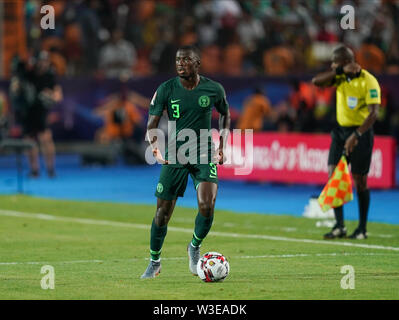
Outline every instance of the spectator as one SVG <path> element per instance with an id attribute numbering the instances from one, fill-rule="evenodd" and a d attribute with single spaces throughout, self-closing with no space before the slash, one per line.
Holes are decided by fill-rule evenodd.
<path id="1" fill-rule="evenodd" d="M 223 20 L 226 17 L 233 17 L 237 19 L 241 16 L 242 12 L 241 6 L 239 4 L 236 0 L 227 0 L 221 1 L 217 0 L 213 0 L 213 9 L 216 15 L 217 19 Z M 220 21 L 218 21 L 222 23 L 224 22 Z"/>
<path id="2" fill-rule="evenodd" d="M 81 7 L 78 13 L 80 27 L 82 39 L 82 46 L 84 57 L 84 62 L 82 66 L 82 71 L 89 74 L 97 69 L 98 58 L 98 54 L 100 47 L 99 33 L 101 29 L 101 23 L 99 17 L 98 11 L 101 5 L 99 0 L 89 0 L 86 5 Z"/>
<path id="3" fill-rule="evenodd" d="M 113 101 L 109 104 L 99 110 L 97 113 L 104 117 L 104 126 L 97 134 L 98 140 L 103 143 L 108 143 L 114 141 L 126 140 L 132 138 L 136 126 L 140 124 L 142 120 L 142 117 L 136 106 L 128 100 L 126 90 L 122 90 L 118 99 Z"/>
<path id="4" fill-rule="evenodd" d="M 315 120 L 315 124 L 313 132 L 330 132 L 335 124 L 335 116 L 332 115 L 335 113 L 335 107 L 334 109 L 333 104 L 335 97 L 335 90 L 332 88 L 321 88 L 315 87 L 315 105 L 313 109 L 313 115 Z"/>
<path id="5" fill-rule="evenodd" d="M 237 30 L 242 45 L 247 52 L 252 52 L 256 50 L 258 43 L 265 35 L 264 28 L 262 22 L 258 19 L 250 15 L 250 14 L 247 10 L 243 10 L 243 15 L 238 25 Z"/>
<path id="6" fill-rule="evenodd" d="M 278 46 L 271 49 L 265 51 L 263 55 L 263 62 L 265 73 L 269 75 L 276 76 L 285 75 L 292 71 L 295 62 L 294 55 L 291 49 L 285 46 Z"/>
<path id="7" fill-rule="evenodd" d="M 214 0 L 215 21 L 218 28 L 218 44 L 223 47 L 227 46 L 233 42 L 237 41 L 236 36 L 236 30 L 239 20 L 241 16 L 241 8 L 238 3 L 234 0 L 228 0 L 224 1 Z"/>
<path id="8" fill-rule="evenodd" d="M 210 45 L 216 42 L 217 38 L 217 29 L 214 24 L 211 14 L 207 14 L 207 15 L 200 19 L 199 21 L 200 21 L 197 26 L 198 39 L 199 45 L 204 46 Z"/>
<path id="9" fill-rule="evenodd" d="M 390 48 L 389 49 L 387 63 L 386 72 L 390 74 L 399 74 L 399 32 L 397 31 L 396 30 L 394 40 L 391 44 Z"/>
<path id="10" fill-rule="evenodd" d="M 153 49 L 150 56 L 151 61 L 155 67 L 157 72 L 161 74 L 171 74 L 175 72 L 175 67 L 172 62 L 174 61 L 177 48 L 174 41 L 174 36 L 173 29 L 167 28 L 162 30 L 161 29 L 161 34 L 160 39 Z"/>
<path id="11" fill-rule="evenodd" d="M 104 127 L 98 130 L 96 134 L 96 139 L 100 142 L 105 144 L 116 143 L 121 143 L 124 158 L 127 163 L 144 163 L 144 156 L 139 143 L 136 143 L 134 137 L 140 127 L 142 120 L 142 116 L 138 109 L 133 103 L 129 101 L 127 89 L 126 87 L 122 87 L 119 97 L 97 110 L 97 113 L 104 118 Z"/>
<path id="12" fill-rule="evenodd" d="M 167 60 L 170 51 L 180 45 L 196 43 L 201 50 L 216 45 L 222 50 L 232 45 L 237 53 L 236 33 L 244 50 L 242 70 L 230 72 L 229 68 L 221 67 L 220 73 L 238 74 L 267 73 L 273 75 L 282 75 L 291 72 L 310 72 L 321 67 L 325 60 L 325 54 L 336 41 L 347 43 L 357 52 L 366 39 L 383 53 L 386 61 L 382 70 L 392 73 L 399 73 L 398 35 L 399 25 L 398 14 L 399 8 L 395 1 L 325 0 L 306 1 L 302 0 L 198 0 L 194 1 L 174 0 L 147 0 L 143 1 L 109 0 L 77 0 L 73 1 L 53 0 L 47 3 L 54 7 L 56 18 L 56 30 L 44 30 L 40 28 L 40 0 L 26 0 L 24 7 L 27 51 L 49 50 L 53 47 L 57 47 L 58 52 L 51 55 L 58 74 L 76 75 L 90 74 L 99 67 L 105 69 L 106 77 L 120 77 L 121 72 L 128 77 L 132 75 L 150 76 L 153 71 L 168 72 L 163 70 L 162 53 Z M 355 30 L 344 30 L 339 27 L 340 8 L 345 4 L 353 5 L 356 13 Z M 118 46 L 111 42 L 103 46 L 109 35 L 108 30 L 112 29 L 123 30 L 125 44 Z"/>
<path id="13" fill-rule="evenodd" d="M 180 46 L 188 46 L 196 44 L 198 40 L 194 17 L 190 16 L 185 16 L 187 17 L 184 17 L 182 22 L 181 25 L 181 34 L 179 42 Z"/>
<path id="14" fill-rule="evenodd" d="M 354 50 L 358 50 L 364 41 L 372 32 L 372 28 L 378 15 L 378 5 L 377 1 L 364 1 L 354 0 L 353 4 L 356 9 L 355 29 L 350 29 L 346 30 L 342 33 L 343 41 L 351 46 Z"/>
<path id="15" fill-rule="evenodd" d="M 293 91 L 289 99 L 291 105 L 296 111 L 296 116 L 295 127 L 297 131 L 304 132 L 312 132 L 314 128 L 315 122 L 313 111 L 315 104 L 315 87 L 311 84 L 306 82 L 294 80 L 292 84 L 293 88 Z"/>
<path id="16" fill-rule="evenodd" d="M 104 73 L 107 78 L 130 78 L 132 75 L 132 69 L 136 61 L 136 51 L 133 45 L 129 42 L 123 39 L 123 34 L 121 30 L 115 29 L 112 33 L 111 38 L 108 44 L 103 47 L 100 52 L 100 61 L 99 65 L 101 69 Z"/>
<path id="17" fill-rule="evenodd" d="M 82 37 L 80 28 L 77 23 L 70 23 L 65 28 L 65 38 L 64 53 L 67 60 L 69 64 L 67 68 L 69 74 L 74 74 L 72 75 L 78 74 L 81 69 L 83 62 L 82 56 L 83 52 L 82 43 Z"/>
<path id="18" fill-rule="evenodd" d="M 319 31 L 316 37 L 316 40 L 321 42 L 334 43 L 338 41 L 338 36 L 334 33 L 330 31 L 332 30 L 327 29 L 327 26 L 323 20 L 319 17 L 318 24 L 319 22 Z"/>
<path id="19" fill-rule="evenodd" d="M 201 70 L 203 74 L 210 75 L 219 74 L 221 71 L 221 52 L 220 48 L 216 45 L 212 45 L 203 48 L 201 54 Z"/>
<path id="20" fill-rule="evenodd" d="M 293 131 L 294 127 L 294 123 L 296 115 L 295 111 L 290 105 L 287 101 L 281 101 L 276 107 L 276 114 L 277 112 L 276 121 L 276 130 L 279 132 L 289 132 Z"/>
<path id="21" fill-rule="evenodd" d="M 243 106 L 243 111 L 239 119 L 237 127 L 242 130 L 249 129 L 253 129 L 255 132 L 262 131 L 265 117 L 272 117 L 273 114 L 270 102 L 269 100 L 260 88 L 255 88 L 254 93 L 245 100 Z"/>
<path id="22" fill-rule="evenodd" d="M 194 13 L 195 17 L 199 20 L 205 19 L 209 16 L 213 22 L 214 18 L 214 15 L 216 11 L 214 9 L 214 1 L 212 0 L 200 0 L 195 4 L 194 9 Z"/>
<path id="23" fill-rule="evenodd" d="M 140 77 L 147 77 L 152 75 L 153 73 L 152 65 L 149 58 L 149 53 L 143 50 L 144 51 L 139 52 L 137 56 L 137 60 L 132 70 L 133 70 L 133 74 Z"/>
<path id="24" fill-rule="evenodd" d="M 375 45 L 371 43 L 363 43 L 359 50 L 356 53 L 356 59 L 362 68 L 366 69 L 373 73 L 379 74 L 384 70 L 385 64 L 385 56 L 382 50 Z"/>
<path id="25" fill-rule="evenodd" d="M 243 62 L 245 51 L 238 40 L 237 38 L 235 41 L 229 44 L 224 48 L 223 53 L 223 62 L 222 60 L 223 68 L 223 74 L 231 76 L 241 76 L 243 69 Z"/>

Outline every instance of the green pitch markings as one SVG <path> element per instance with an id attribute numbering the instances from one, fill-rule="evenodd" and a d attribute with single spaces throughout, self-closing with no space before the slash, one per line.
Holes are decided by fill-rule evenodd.
<path id="1" fill-rule="evenodd" d="M 373 244 L 369 244 L 348 242 L 328 241 L 322 240 L 302 239 L 283 237 L 279 237 L 267 235 L 254 235 L 234 233 L 218 232 L 211 232 L 209 233 L 215 236 L 239 238 L 248 238 L 268 240 L 276 241 L 297 242 L 326 245 L 343 246 L 355 247 L 372 249 L 383 250 L 388 250 L 399 251 L 399 247 L 383 246 Z M 149 229 L 150 225 L 144 225 L 103 220 L 84 219 L 56 216 L 40 213 L 28 213 L 5 210 L 0 210 L 0 215 L 32 219 L 49 220 L 54 221 L 67 222 L 96 225 L 102 225 L 114 227 L 122 227 L 142 229 Z M 193 233 L 193 229 L 188 229 L 172 227 L 168 227 L 169 231 L 188 233 Z"/>

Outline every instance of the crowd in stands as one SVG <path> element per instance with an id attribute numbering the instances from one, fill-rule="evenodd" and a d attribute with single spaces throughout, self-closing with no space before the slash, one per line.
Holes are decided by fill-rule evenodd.
<path id="1" fill-rule="evenodd" d="M 399 2 L 387 0 L 192 0 L 53 0 L 49 1 L 25 0 L 25 23 L 28 52 L 32 54 L 44 50 L 49 51 L 52 64 L 58 75 L 67 77 L 84 76 L 106 78 L 117 78 L 124 81 L 130 78 L 164 74 L 175 75 L 175 53 L 179 46 L 195 44 L 201 51 L 201 73 L 210 76 L 251 76 L 255 75 L 280 76 L 295 79 L 295 75 L 313 74 L 330 66 L 331 51 L 341 42 L 352 48 L 360 65 L 375 74 L 399 74 Z M 330 132 L 335 120 L 335 94 L 332 88 L 319 89 L 307 82 L 292 80 L 292 93 L 289 98 L 273 106 L 261 88 L 254 88 L 254 93 L 245 100 L 241 113 L 232 118 L 235 127 L 243 129 L 309 132 Z M 389 94 L 383 89 L 383 101 L 380 116 L 375 126 L 376 134 L 391 134 L 399 138 L 399 112 L 394 110 Z M 40 29 L 40 7 L 44 4 L 51 4 L 55 11 L 55 29 Z M 340 26 L 341 15 L 340 10 L 345 3 L 355 7 L 355 30 L 343 30 Z M 105 118 L 104 130 L 96 137 L 101 141 L 112 138 L 115 128 L 110 125 L 115 115 L 111 112 Z M 131 115 L 132 123 L 125 129 L 131 132 L 139 120 Z M 5 113 L 6 107 L 0 96 L 0 116 Z"/>
<path id="2" fill-rule="evenodd" d="M 196 44 L 202 52 L 202 73 L 210 75 L 242 76 L 247 75 L 280 75 L 307 73 L 324 68 L 329 61 L 331 50 L 338 42 L 347 44 L 355 51 L 357 59 L 362 66 L 374 73 L 399 73 L 399 5 L 398 1 L 382 0 L 192 0 L 53 0 L 43 2 L 39 0 L 26 0 L 25 7 L 27 42 L 30 51 L 49 50 L 58 74 L 67 76 L 90 75 L 109 77 L 136 77 L 157 74 L 172 74 L 174 70 L 174 57 L 177 46 Z M 40 7 L 43 3 L 52 5 L 55 10 L 55 29 L 40 29 Z M 343 30 L 340 25 L 343 14 L 339 11 L 344 4 L 351 4 L 355 9 L 355 30 Z"/>

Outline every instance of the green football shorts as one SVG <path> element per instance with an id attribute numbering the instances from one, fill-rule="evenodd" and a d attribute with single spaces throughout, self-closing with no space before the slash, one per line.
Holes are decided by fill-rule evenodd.
<path id="1" fill-rule="evenodd" d="M 212 182 L 218 184 L 217 165 L 213 163 L 207 164 L 197 164 L 193 165 L 189 164 L 179 167 L 168 165 L 162 165 L 159 181 L 156 188 L 155 196 L 161 199 L 168 200 L 174 200 L 178 197 L 183 197 L 185 192 L 188 180 L 188 175 L 190 175 L 193 180 L 195 188 L 198 188 L 199 183 L 204 182 Z"/>

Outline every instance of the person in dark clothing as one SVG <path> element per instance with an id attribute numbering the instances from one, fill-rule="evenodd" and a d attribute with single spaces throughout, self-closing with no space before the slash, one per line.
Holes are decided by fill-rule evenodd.
<path id="1" fill-rule="evenodd" d="M 39 143 L 44 156 L 47 172 L 50 177 L 55 177 L 55 148 L 52 136 L 52 132 L 48 126 L 47 120 L 48 110 L 57 102 L 62 101 L 62 88 L 56 83 L 55 74 L 50 65 L 49 55 L 46 51 L 42 51 L 38 56 L 31 70 L 22 63 L 18 64 L 16 76 L 12 80 L 10 91 L 13 97 L 13 104 L 17 121 L 21 124 L 24 138 Z M 35 143 L 33 148 L 28 151 L 28 156 L 30 168 L 30 177 L 39 177 L 39 149 L 37 143 Z"/>

